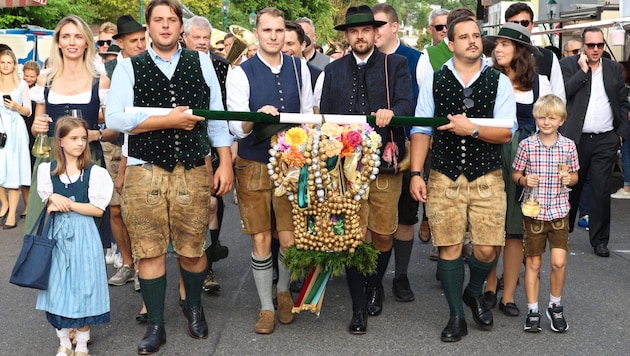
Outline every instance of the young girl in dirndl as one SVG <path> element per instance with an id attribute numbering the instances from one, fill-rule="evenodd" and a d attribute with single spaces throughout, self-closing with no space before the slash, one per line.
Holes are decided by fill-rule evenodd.
<path id="1" fill-rule="evenodd" d="M 56 125 L 52 161 L 39 166 L 37 174 L 39 196 L 46 202 L 48 213 L 54 213 L 49 236 L 57 240 L 53 255 L 48 289 L 40 291 L 37 300 L 36 309 L 45 311 L 48 322 L 53 326 L 60 341 L 56 356 L 66 356 L 71 355 L 88 356 L 87 344 L 90 337 L 90 326 L 110 322 L 110 305 L 103 251 L 96 223 L 93 217 L 101 217 L 111 198 L 113 190 L 113 182 L 105 169 L 90 162 L 90 154 L 87 136 L 87 123 L 81 119 L 67 116 L 60 119 Z M 69 332 L 72 327 L 77 329 L 75 337 L 77 344 L 73 352 Z"/>

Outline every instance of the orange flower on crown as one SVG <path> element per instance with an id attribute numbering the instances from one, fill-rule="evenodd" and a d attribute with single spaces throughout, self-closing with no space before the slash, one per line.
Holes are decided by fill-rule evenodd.
<path id="1" fill-rule="evenodd" d="M 288 166 L 293 167 L 298 167 L 300 168 L 305 164 L 306 160 L 302 153 L 294 146 L 293 145 L 289 151 L 282 154 L 282 161 L 286 163 Z"/>
<path id="2" fill-rule="evenodd" d="M 294 147 L 296 147 L 300 145 L 305 144 L 307 140 L 307 134 L 305 130 L 303 128 L 299 127 L 295 127 L 290 129 L 285 133 L 285 138 L 284 138 L 286 143 Z"/>

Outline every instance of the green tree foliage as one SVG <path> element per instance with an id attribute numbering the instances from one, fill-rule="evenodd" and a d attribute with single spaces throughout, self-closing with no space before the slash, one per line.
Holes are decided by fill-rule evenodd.
<path id="1" fill-rule="evenodd" d="M 99 9 L 93 6 L 92 1 L 55 0 L 48 2 L 46 6 L 37 6 L 10 8 L 5 8 L 0 10 L 0 25 L 3 28 L 18 28 L 24 25 L 35 25 L 50 29 L 54 28 L 60 19 L 68 15 L 73 14 L 78 15 L 88 23 L 93 23 L 99 19 Z"/>

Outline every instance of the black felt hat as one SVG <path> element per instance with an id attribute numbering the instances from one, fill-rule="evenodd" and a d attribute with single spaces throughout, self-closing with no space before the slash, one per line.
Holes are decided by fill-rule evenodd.
<path id="1" fill-rule="evenodd" d="M 139 23 L 130 15 L 122 15 L 117 21 L 117 29 L 118 33 L 111 38 L 118 39 L 123 35 L 147 29 Z"/>
<path id="2" fill-rule="evenodd" d="M 387 23 L 388 22 L 382 21 L 375 21 L 373 13 L 370 7 L 366 5 L 360 5 L 362 6 L 349 7 L 346 13 L 345 19 L 345 23 L 338 25 L 333 28 L 340 31 L 344 31 L 348 28 L 352 27 L 372 25 L 372 26 L 379 27 Z"/>

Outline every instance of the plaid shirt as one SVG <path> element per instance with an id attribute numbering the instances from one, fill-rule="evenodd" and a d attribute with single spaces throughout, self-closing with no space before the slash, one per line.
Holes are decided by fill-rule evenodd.
<path id="1" fill-rule="evenodd" d="M 579 170 L 579 165 L 577 151 L 574 141 L 558 133 L 558 140 L 551 146 L 545 146 L 540 140 L 538 133 L 522 140 L 519 144 L 512 167 L 516 171 L 524 171 L 526 175 L 535 174 L 539 176 L 539 182 L 537 188 L 525 188 L 525 195 L 533 193 L 540 204 L 541 212 L 535 219 L 549 221 L 567 216 L 570 210 L 569 193 L 560 192 L 563 186 L 558 169 L 558 164 L 567 164 L 571 173 Z"/>

